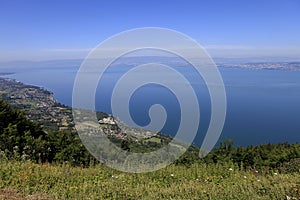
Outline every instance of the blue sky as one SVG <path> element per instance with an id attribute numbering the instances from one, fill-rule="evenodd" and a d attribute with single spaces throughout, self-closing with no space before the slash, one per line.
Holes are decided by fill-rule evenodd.
<path id="1" fill-rule="evenodd" d="M 19 60 L 44 60 L 57 59 L 80 58 L 86 56 L 89 50 L 105 39 L 119 32 L 134 28 L 145 27 L 161 27 L 173 29 L 188 35 L 204 46 L 213 57 L 287 56 L 296 58 L 300 56 L 300 0 L 294 0 L 207 0 L 183 1 L 160 0 L 142 1 L 113 1 L 87 0 L 83 1 L 43 0 L 0 0 L 0 61 Z"/>

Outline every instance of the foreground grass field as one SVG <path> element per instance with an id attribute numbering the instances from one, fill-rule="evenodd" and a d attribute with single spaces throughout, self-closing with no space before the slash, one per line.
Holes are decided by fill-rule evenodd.
<path id="1" fill-rule="evenodd" d="M 99 165 L 95 167 L 84 168 L 76 167 L 71 167 L 67 165 L 43 164 L 35 164 L 28 161 L 1 161 L 0 166 L 0 199 L 231 199 L 300 199 L 300 173 L 281 174 L 276 171 L 264 171 L 248 170 L 244 171 L 231 164 L 201 164 L 197 163 L 188 167 L 172 165 L 156 172 L 141 174 L 131 174 L 119 172 L 109 168 Z"/>

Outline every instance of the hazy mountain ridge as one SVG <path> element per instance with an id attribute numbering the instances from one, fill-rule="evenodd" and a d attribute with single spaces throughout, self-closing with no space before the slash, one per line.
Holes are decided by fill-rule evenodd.
<path id="1" fill-rule="evenodd" d="M 293 70 L 300 71 L 300 60 L 293 58 L 271 58 L 273 57 L 259 58 L 254 57 L 252 58 L 212 58 L 218 67 L 231 67 L 255 69 L 265 69 L 288 70 Z M 33 70 L 54 69 L 71 68 L 77 70 L 81 65 L 84 59 L 67 59 L 65 60 L 58 60 L 36 61 L 16 61 L 0 62 L 0 75 L 6 75 L 10 73 L 16 73 L 21 72 L 25 70 Z M 112 65 L 137 66 L 141 64 L 150 63 L 155 63 L 153 62 L 161 63 L 176 67 L 183 66 L 187 66 L 188 64 L 183 58 L 177 57 L 148 56 L 142 56 L 140 57 L 123 57 L 116 60 Z M 101 63 L 101 59 L 99 59 L 99 63 Z"/>

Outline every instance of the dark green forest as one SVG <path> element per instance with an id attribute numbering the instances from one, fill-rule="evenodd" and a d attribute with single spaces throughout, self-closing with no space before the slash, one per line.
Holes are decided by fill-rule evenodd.
<path id="1" fill-rule="evenodd" d="M 85 148 L 82 144 L 79 137 L 70 131 L 66 130 L 60 131 L 49 130 L 45 131 L 37 122 L 33 122 L 26 117 L 25 113 L 19 110 L 11 108 L 11 106 L 4 101 L 0 99 L 0 144 L 1 156 L 10 159 L 28 159 L 37 162 L 62 162 L 66 161 L 78 165 L 88 165 L 94 159 Z"/>

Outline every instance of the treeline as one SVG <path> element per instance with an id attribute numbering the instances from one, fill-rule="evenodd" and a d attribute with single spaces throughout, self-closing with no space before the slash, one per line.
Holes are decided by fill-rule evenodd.
<path id="1" fill-rule="evenodd" d="M 275 168 L 280 169 L 284 171 L 295 171 L 300 172 L 300 144 L 297 143 L 293 144 L 286 143 L 272 144 L 266 144 L 254 146 L 244 147 L 240 146 L 236 148 L 231 140 L 224 141 L 226 142 L 221 142 L 219 147 L 215 149 L 206 156 L 203 160 L 209 163 L 231 162 L 237 164 L 242 168 Z"/>
<path id="2" fill-rule="evenodd" d="M 83 145 L 78 136 L 70 131 L 44 131 L 39 124 L 28 119 L 27 118 L 24 112 L 13 108 L 3 100 L 0 99 L 0 157 L 8 159 L 29 159 L 36 162 L 63 162 L 67 161 L 77 165 L 84 165 L 86 166 L 95 161 Z"/>

